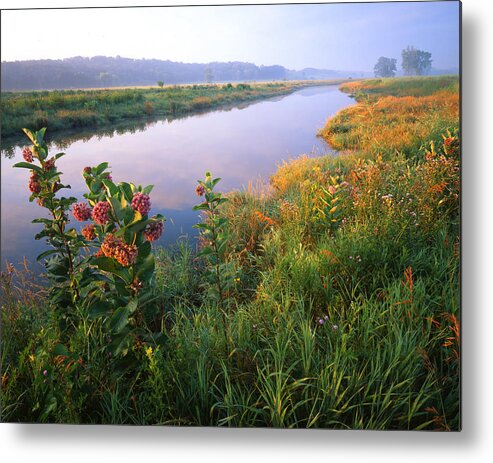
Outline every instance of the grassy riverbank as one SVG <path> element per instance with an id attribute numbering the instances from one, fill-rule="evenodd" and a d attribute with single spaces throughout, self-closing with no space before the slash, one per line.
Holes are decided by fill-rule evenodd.
<path id="1" fill-rule="evenodd" d="M 182 85 L 148 88 L 138 88 L 22 92 L 6 92 L 1 95 L 2 105 L 1 124 L 3 138 L 21 135 L 23 126 L 37 130 L 46 126 L 50 134 L 63 130 L 106 126 L 123 121 L 160 117 L 177 117 L 200 111 L 287 94 L 299 88 L 312 85 L 337 84 L 342 80 L 332 81 L 303 81 L 237 84 Z"/>
<path id="2" fill-rule="evenodd" d="M 460 318 L 459 303 L 459 189 L 458 86 L 455 78 L 414 78 L 344 83 L 342 89 L 355 95 L 359 104 L 340 111 L 319 133 L 344 152 L 337 157 L 301 158 L 282 165 L 271 179 L 271 188 L 230 194 L 220 213 L 227 221 L 225 262 L 218 268 L 224 281 L 231 281 L 226 298 L 219 305 L 210 298 L 211 283 L 190 245 L 182 242 L 172 249 L 160 250 L 156 274 L 147 306 L 139 312 L 139 323 L 149 332 L 161 332 L 160 339 L 134 338 L 131 350 L 133 362 L 124 372 L 115 367 L 105 351 L 104 321 L 81 314 L 62 359 L 54 347 L 62 341 L 55 314 L 35 287 L 31 292 L 13 271 L 3 275 L 2 402 L 3 420 L 104 423 L 292 427 L 317 427 L 347 429 L 459 429 Z"/>

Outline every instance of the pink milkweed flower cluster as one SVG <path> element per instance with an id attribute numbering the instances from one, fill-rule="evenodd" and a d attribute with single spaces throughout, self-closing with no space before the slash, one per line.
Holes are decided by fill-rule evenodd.
<path id="1" fill-rule="evenodd" d="M 110 221 L 110 211 L 111 207 L 109 203 L 100 201 L 94 207 L 92 211 L 92 217 L 94 221 L 100 225 L 104 225 Z"/>
<path id="2" fill-rule="evenodd" d="M 25 161 L 28 162 L 32 163 L 34 159 L 33 156 L 31 149 L 29 147 L 25 147 L 22 151 L 22 154 Z"/>
<path id="3" fill-rule="evenodd" d="M 96 236 L 95 231 L 95 226 L 92 224 L 88 225 L 87 225 L 81 230 L 81 234 L 83 235 L 86 240 L 90 241 L 94 240 Z"/>
<path id="4" fill-rule="evenodd" d="M 150 242 L 158 240 L 162 234 L 164 227 L 164 226 L 163 222 L 153 222 L 148 225 L 145 229 L 143 233 L 145 238 Z"/>
<path id="5" fill-rule="evenodd" d="M 91 217 L 92 211 L 90 207 L 85 203 L 81 202 L 81 203 L 74 204 L 72 207 L 72 211 L 74 218 L 78 221 L 83 222 L 89 220 Z"/>
<path id="6" fill-rule="evenodd" d="M 45 171 L 49 171 L 54 169 L 55 167 L 55 159 L 53 158 L 49 158 L 44 164 L 43 168 Z"/>
<path id="7" fill-rule="evenodd" d="M 203 196 L 205 193 L 206 189 L 204 185 L 200 184 L 196 186 L 196 194 L 199 196 Z"/>
<path id="8" fill-rule="evenodd" d="M 40 193 L 41 189 L 41 184 L 39 183 L 39 179 L 38 175 L 34 172 L 32 172 L 30 178 L 28 186 L 30 191 L 34 194 L 36 194 Z"/>
<path id="9" fill-rule="evenodd" d="M 142 216 L 146 216 L 149 212 L 151 208 L 151 204 L 149 195 L 140 192 L 136 192 L 133 197 L 131 204 L 132 209 L 138 211 Z"/>
<path id="10" fill-rule="evenodd" d="M 124 242 L 122 238 L 115 238 L 113 234 L 108 234 L 105 239 L 101 246 L 101 250 L 103 254 L 107 257 L 116 259 L 122 266 L 127 266 L 131 265 L 136 262 L 138 251 L 136 245 L 129 245 Z"/>

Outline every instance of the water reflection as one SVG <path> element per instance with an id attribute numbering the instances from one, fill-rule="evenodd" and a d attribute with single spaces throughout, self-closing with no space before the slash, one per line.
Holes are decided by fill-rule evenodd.
<path id="1" fill-rule="evenodd" d="M 227 105 L 211 110 L 197 110 L 191 113 L 179 116 L 151 116 L 144 119 L 126 121 L 122 121 L 100 128 L 87 128 L 71 129 L 50 134 L 48 129 L 45 139 L 50 149 L 65 150 L 72 144 L 77 141 L 87 141 L 95 138 L 99 140 L 104 137 L 112 137 L 128 133 L 133 134 L 137 132 L 141 132 L 161 121 L 171 122 L 177 120 L 187 119 L 191 117 L 201 117 L 216 112 L 229 112 L 234 109 L 244 109 L 252 105 L 260 103 L 258 101 L 247 101 L 232 105 Z M 25 146 L 27 138 L 23 135 L 22 135 L 1 140 L 1 154 L 8 158 L 13 158 L 16 148 Z M 290 95 L 279 95 L 262 101 L 277 102 Z"/>
<path id="2" fill-rule="evenodd" d="M 81 174 L 83 167 L 109 161 L 114 181 L 132 181 L 137 184 L 155 184 L 152 196 L 153 212 L 163 213 L 168 219 L 160 244 L 170 244 L 183 234 L 193 235 L 192 225 L 199 217 L 190 208 L 198 202 L 195 193 L 196 180 L 202 177 L 207 169 L 224 180 L 219 184 L 222 191 L 239 189 L 260 178 L 266 181 L 281 161 L 305 153 L 317 155 L 330 151 L 329 147 L 315 135 L 318 129 L 323 126 L 328 116 L 353 102 L 334 86 L 304 89 L 282 98 L 267 100 L 253 104 L 171 120 L 158 120 L 120 125 L 94 132 L 84 131 L 52 137 L 52 150 L 66 151 L 67 155 L 59 160 L 63 183 L 72 185 L 71 195 L 81 198 L 86 189 Z M 2 267 L 6 259 L 19 263 L 24 255 L 32 262 L 36 255 L 46 249 L 46 243 L 33 241 L 33 237 L 41 225 L 30 223 L 33 218 L 38 217 L 43 210 L 37 204 L 28 202 L 29 193 L 27 187 L 28 175 L 25 169 L 11 169 L 12 164 L 22 159 L 20 144 L 12 147 L 12 157 L 2 156 L 1 213 L 1 241 Z"/>

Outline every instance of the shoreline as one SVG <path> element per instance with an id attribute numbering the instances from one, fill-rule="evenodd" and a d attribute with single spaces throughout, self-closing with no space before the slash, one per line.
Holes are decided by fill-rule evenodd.
<path id="1" fill-rule="evenodd" d="M 120 123 L 182 117 L 212 110 L 234 107 L 242 103 L 256 102 L 279 96 L 288 95 L 302 88 L 331 85 L 340 85 L 349 79 L 335 79 L 315 81 L 283 81 L 246 84 L 207 84 L 195 85 L 187 84 L 167 87 L 94 89 L 9 92 L 2 92 L 2 145 L 10 145 L 16 143 L 18 137 L 22 139 L 22 127 L 36 129 L 47 125 L 49 133 L 54 134 L 65 131 L 108 127 Z"/>

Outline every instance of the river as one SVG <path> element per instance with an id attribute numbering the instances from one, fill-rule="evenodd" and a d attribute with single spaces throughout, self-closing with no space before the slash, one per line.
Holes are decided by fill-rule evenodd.
<path id="1" fill-rule="evenodd" d="M 72 190 L 62 190 L 65 195 L 75 196 L 81 200 L 86 189 L 82 176 L 84 166 L 94 166 L 104 161 L 109 162 L 114 182 L 123 181 L 155 186 L 151 194 L 152 213 L 163 213 L 167 219 L 163 236 L 157 244 L 169 245 L 182 236 L 194 237 L 196 233 L 191 226 L 199 220 L 198 212 L 192 212 L 192 206 L 198 203 L 195 188 L 197 179 L 202 179 L 207 169 L 216 177 L 223 177 L 217 189 L 224 192 L 247 187 L 249 183 L 268 182 L 270 176 L 283 161 L 305 154 L 316 156 L 334 152 L 324 141 L 316 137 L 317 130 L 324 126 L 328 117 L 354 102 L 349 96 L 339 91 L 337 86 L 307 87 L 288 95 L 230 108 L 216 110 L 179 119 L 136 123 L 102 131 L 86 132 L 78 137 L 72 134 L 56 138 L 50 145 L 50 155 L 63 150 L 67 155 L 58 161 L 59 170 L 63 172 L 62 183 L 71 185 Z M 41 264 L 35 262 L 36 255 L 48 248 L 46 242 L 32 239 L 43 225 L 30 223 L 34 218 L 47 215 L 35 202 L 28 203 L 29 192 L 27 186 L 29 175 L 27 169 L 13 169 L 11 165 L 22 160 L 22 146 L 8 146 L 2 143 L 1 172 L 1 257 L 3 270 L 7 261 L 18 265 L 25 257 L 35 272 L 42 271 Z"/>

